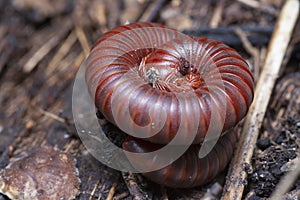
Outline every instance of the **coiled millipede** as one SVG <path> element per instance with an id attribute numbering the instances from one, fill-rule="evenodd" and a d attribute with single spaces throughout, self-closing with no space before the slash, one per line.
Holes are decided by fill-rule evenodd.
<path id="1" fill-rule="evenodd" d="M 119 26 L 109 31 L 100 38 L 93 47 L 87 60 L 86 81 L 96 107 L 104 116 L 109 121 L 131 136 L 123 143 L 123 149 L 130 151 L 140 153 L 152 151 L 162 147 L 176 139 L 175 145 L 189 145 L 188 150 L 177 160 L 164 168 L 142 173 L 147 177 L 155 182 L 171 187 L 183 188 L 197 186 L 212 180 L 217 174 L 225 168 L 230 159 L 237 137 L 236 127 L 246 114 L 253 99 L 253 90 L 254 84 L 253 77 L 244 59 L 233 49 L 220 42 L 205 38 L 187 36 L 158 24 L 142 22 Z M 209 131 L 210 137 L 219 139 L 211 151 L 204 157 L 200 159 L 198 155 L 199 150 Z M 153 164 L 154 160 L 137 163 L 133 163 L 140 166 Z"/>

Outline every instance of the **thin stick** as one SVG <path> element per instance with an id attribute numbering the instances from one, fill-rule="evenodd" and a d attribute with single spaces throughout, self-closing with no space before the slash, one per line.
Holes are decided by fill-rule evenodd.
<path id="1" fill-rule="evenodd" d="M 100 183 L 100 180 L 98 180 L 94 186 L 89 198 L 89 200 L 91 200 L 95 198 L 95 194 L 96 190 L 98 187 Z"/>
<path id="2" fill-rule="evenodd" d="M 23 68 L 23 71 L 27 73 L 31 72 L 37 65 L 51 50 L 57 46 L 60 41 L 61 38 L 56 35 L 55 35 L 50 39 L 40 48 L 34 54 L 25 64 Z"/>
<path id="3" fill-rule="evenodd" d="M 91 48 L 88 41 L 86 36 L 81 26 L 76 26 L 75 29 L 76 34 L 79 41 L 81 45 L 86 57 L 87 57 L 89 53 Z"/>
<path id="4" fill-rule="evenodd" d="M 244 125 L 237 149 L 234 156 L 232 164 L 224 190 L 223 200 L 231 200 L 233 199 L 238 200 L 242 198 L 245 183 L 247 174 L 246 173 L 243 166 L 250 163 L 253 152 L 262 122 L 265 114 L 272 90 L 279 73 L 281 64 L 291 37 L 299 12 L 299 0 L 288 0 L 285 4 L 278 18 L 276 26 L 269 46 L 267 55 L 255 92 L 255 97 L 253 102 L 246 117 Z"/>
<path id="5" fill-rule="evenodd" d="M 46 69 L 46 76 L 48 76 L 55 71 L 55 70 L 58 66 L 58 65 L 63 58 L 69 53 L 69 51 L 73 45 L 76 41 L 77 38 L 76 37 L 75 31 L 72 31 L 69 35 L 65 40 L 53 57 L 49 63 Z"/>
<path id="6" fill-rule="evenodd" d="M 150 22 L 153 21 L 158 14 L 160 10 L 163 6 L 165 2 L 165 0 L 156 0 L 158 1 L 154 1 L 152 5 L 149 6 L 149 7 L 144 13 L 140 19 L 140 21 L 146 21 Z"/>
<path id="7" fill-rule="evenodd" d="M 263 3 L 259 1 L 253 0 L 237 0 L 237 1 L 242 3 L 255 9 L 259 9 L 261 11 L 265 12 L 269 14 L 276 15 L 277 13 L 277 11 L 272 7 L 267 4 Z"/>
<path id="8" fill-rule="evenodd" d="M 118 177 L 114 183 L 113 184 L 109 191 L 108 195 L 106 199 L 107 200 L 112 200 L 116 190 L 116 188 L 118 184 L 119 180 L 119 175 Z"/>
<path id="9" fill-rule="evenodd" d="M 287 192 L 298 177 L 300 174 L 300 159 L 298 159 L 295 165 L 296 167 L 297 168 L 293 170 L 288 173 L 282 178 L 277 186 L 275 191 L 270 198 L 272 200 L 278 200 L 282 199 L 283 195 Z"/>
<path id="10" fill-rule="evenodd" d="M 113 200 L 120 200 L 125 198 L 129 196 L 129 192 L 127 191 L 122 193 L 118 195 L 117 194 L 114 198 L 113 196 Z"/>
<path id="11" fill-rule="evenodd" d="M 221 20 L 225 2 L 224 0 L 220 0 L 217 4 L 214 10 L 213 15 L 209 24 L 209 27 L 214 28 L 218 27 L 219 24 Z"/>
<path id="12" fill-rule="evenodd" d="M 135 200 L 141 200 L 152 199 L 152 194 L 151 194 L 146 191 L 145 190 L 142 185 L 137 182 L 137 175 L 130 172 L 122 172 L 122 176 L 130 193 L 133 197 L 132 199 Z"/>
<path id="13" fill-rule="evenodd" d="M 44 43 L 38 44 L 41 42 L 39 42 L 27 53 L 26 54 L 18 63 L 20 65 L 24 67 L 22 68 L 25 73 L 29 73 L 38 66 L 38 63 L 45 58 L 48 54 L 50 52 L 60 43 L 67 34 L 70 29 L 71 24 L 69 20 L 65 20 L 67 21 L 58 27 L 63 26 L 58 30 L 57 31 L 58 26 L 48 28 L 43 30 L 37 34 L 32 36 L 33 43 L 36 43 L 36 40 L 40 37 L 42 38 L 43 42 Z M 44 36 L 49 34 L 47 33 L 51 32 L 51 36 L 45 38 Z"/>
<path id="14" fill-rule="evenodd" d="M 244 31 L 238 27 L 234 30 L 235 32 L 235 33 L 240 39 L 241 40 L 244 47 L 247 52 L 253 57 L 254 61 L 254 65 L 253 69 L 254 73 L 254 77 L 257 78 L 258 76 L 260 64 L 260 61 L 259 50 L 252 45 L 248 39 Z"/>
<path id="15" fill-rule="evenodd" d="M 64 118 L 60 117 L 57 115 L 53 113 L 47 111 L 40 108 L 39 107 L 39 111 L 46 116 L 51 118 L 62 123 L 66 124 L 66 120 Z"/>

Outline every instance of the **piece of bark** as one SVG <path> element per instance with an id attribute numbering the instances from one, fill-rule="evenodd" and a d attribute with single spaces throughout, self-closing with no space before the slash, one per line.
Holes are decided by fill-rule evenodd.
<path id="1" fill-rule="evenodd" d="M 74 158 L 69 154 L 61 152 L 51 148 L 42 147 L 37 149 L 33 152 L 26 156 L 17 160 L 6 167 L 0 174 L 0 192 L 12 199 L 27 200 L 69 199 L 73 199 L 78 195 L 80 181 L 78 177 L 78 171 L 76 167 Z"/>

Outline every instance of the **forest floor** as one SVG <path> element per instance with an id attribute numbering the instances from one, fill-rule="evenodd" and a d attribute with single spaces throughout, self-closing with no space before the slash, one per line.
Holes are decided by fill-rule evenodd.
<path id="1" fill-rule="evenodd" d="M 255 81 L 259 79 L 275 24 L 285 1 L 281 0 L 223 0 L 191 1 L 173 0 L 113 0 L 55 0 L 1 0 L 0 5 L 0 78 L 0 117 L 0 169 L 6 169 L 21 158 L 44 155 L 44 146 L 52 157 L 66 155 L 65 159 L 74 158 L 75 165 L 70 161 L 70 171 L 61 173 L 72 173 L 67 177 L 74 180 L 73 190 L 67 187 L 62 189 L 73 191 L 73 193 L 66 193 L 65 199 L 76 197 L 77 199 L 220 199 L 226 179 L 227 169 L 209 184 L 189 189 L 175 189 L 163 187 L 149 181 L 141 176 L 137 177 L 138 188 L 144 192 L 135 193 L 124 180 L 127 176 L 104 165 L 91 156 L 77 135 L 72 114 L 72 90 L 77 71 L 88 54 L 93 43 L 105 32 L 116 26 L 127 22 L 144 21 L 157 22 L 178 30 L 186 34 L 212 38 L 221 41 L 237 50 L 248 62 L 254 75 Z M 285 55 L 281 69 L 271 95 L 250 164 L 247 168 L 247 177 L 242 199 L 264 199 L 270 197 L 283 176 L 293 169 L 299 162 L 300 150 L 300 24 L 298 20 Z M 9 199 L 11 193 L 16 194 L 15 199 L 21 199 L 23 187 L 18 185 L 18 177 L 11 185 L 1 189 L 1 180 L 5 175 L 2 170 L 0 177 L 0 199 Z M 296 180 L 283 198 L 296 200 L 300 195 L 300 179 Z M 21 163 L 16 167 L 22 172 L 20 176 L 28 173 L 26 166 L 32 166 L 32 164 Z M 41 199 L 47 199 L 47 191 L 38 190 Z M 76 164 L 78 173 L 73 168 Z"/>

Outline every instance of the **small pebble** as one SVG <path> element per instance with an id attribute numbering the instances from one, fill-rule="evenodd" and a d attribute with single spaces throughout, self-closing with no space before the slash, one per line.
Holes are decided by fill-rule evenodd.
<path id="1" fill-rule="evenodd" d="M 257 142 L 257 147 L 262 150 L 262 151 L 266 149 L 271 145 L 270 140 L 269 138 L 265 138 L 263 139 L 259 139 Z"/>

